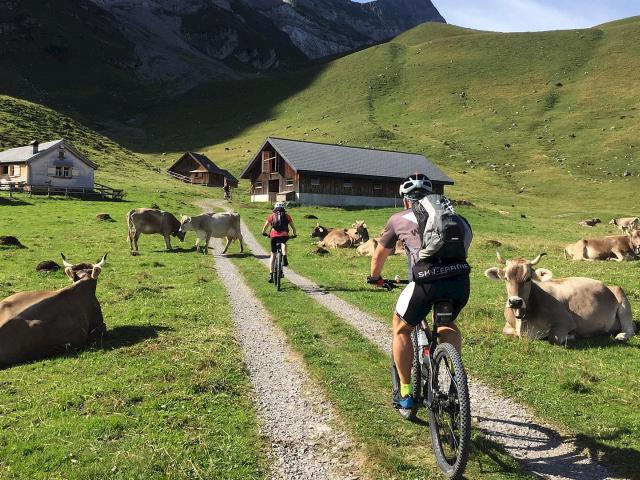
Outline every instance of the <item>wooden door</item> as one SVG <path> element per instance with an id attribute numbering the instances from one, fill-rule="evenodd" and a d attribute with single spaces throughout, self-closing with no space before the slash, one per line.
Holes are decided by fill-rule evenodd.
<path id="1" fill-rule="evenodd" d="M 279 179 L 275 179 L 277 180 L 269 180 L 268 185 L 268 190 L 269 202 L 273 203 L 274 202 L 276 201 L 276 197 L 279 192 L 280 188 L 280 183 Z"/>

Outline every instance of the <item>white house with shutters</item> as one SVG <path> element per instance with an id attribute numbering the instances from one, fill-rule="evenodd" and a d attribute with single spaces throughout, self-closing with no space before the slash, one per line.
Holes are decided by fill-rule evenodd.
<path id="1" fill-rule="evenodd" d="M 14 183 L 28 186 L 46 186 L 94 189 L 94 172 L 98 167 L 84 155 L 76 150 L 69 142 L 63 139 L 43 143 L 34 140 L 29 145 L 10 149 L 0 152 L 0 184 Z"/>

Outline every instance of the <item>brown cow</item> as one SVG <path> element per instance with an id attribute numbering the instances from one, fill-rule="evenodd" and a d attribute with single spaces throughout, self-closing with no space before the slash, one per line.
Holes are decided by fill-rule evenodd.
<path id="1" fill-rule="evenodd" d="M 159 234 L 163 235 L 166 246 L 166 250 L 171 250 L 170 236 L 178 237 L 181 242 L 184 241 L 185 232 L 180 231 L 181 224 L 171 213 L 155 209 L 145 208 L 138 208 L 127 212 L 128 240 L 131 250 L 138 251 L 138 239 L 141 234 Z"/>
<path id="2" fill-rule="evenodd" d="M 554 344 L 564 344 L 569 340 L 579 337 L 588 337 L 606 333 L 615 335 L 616 340 L 624 341 L 635 334 L 635 326 L 632 319 L 630 304 L 623 290 L 616 286 L 608 286 L 599 281 L 581 277 L 572 277 L 552 280 L 552 272 L 546 269 L 532 269 L 542 259 L 543 253 L 531 261 L 520 258 L 504 261 L 498 252 L 498 260 L 505 268 L 494 267 L 485 271 L 485 276 L 492 280 L 505 280 L 508 298 L 505 307 L 504 314 L 506 322 L 502 334 L 537 339 L 545 339 Z"/>
<path id="3" fill-rule="evenodd" d="M 321 226 L 318 221 L 316 225 L 316 226 L 312 232 L 311 235 L 312 238 L 319 238 L 322 240 L 326 237 L 328 233 L 334 230 L 334 228 L 328 228 Z"/>
<path id="4" fill-rule="evenodd" d="M 614 259 L 618 261 L 631 260 L 636 260 L 640 254 L 640 231 L 634 230 L 628 235 L 622 235 L 610 236 L 580 240 L 576 243 L 567 245 L 564 250 L 565 259 L 582 260 L 603 260 Z"/>
<path id="5" fill-rule="evenodd" d="M 369 240 L 368 232 L 364 223 L 365 222 L 357 222 L 354 229 L 350 229 L 351 231 L 344 229 L 345 230 L 334 229 L 329 231 L 318 245 L 321 247 L 330 248 L 350 248 L 355 246 L 363 241 L 363 239 Z"/>
<path id="6" fill-rule="evenodd" d="M 21 362 L 45 357 L 71 348 L 75 348 L 100 341 L 106 329 L 103 319 L 100 305 L 95 295 L 98 277 L 106 261 L 106 253 L 96 265 L 84 263 L 73 265 L 62 255 L 67 276 L 71 279 L 72 285 L 56 291 L 34 291 L 17 293 L 8 297 L 0 302 L 0 366 L 5 366 Z"/>
<path id="7" fill-rule="evenodd" d="M 359 256 L 372 256 L 379 242 L 380 237 L 376 237 L 370 239 L 366 242 L 358 246 L 356 251 Z M 404 245 L 400 239 L 396 242 L 395 249 L 392 251 L 392 255 L 406 255 Z"/>

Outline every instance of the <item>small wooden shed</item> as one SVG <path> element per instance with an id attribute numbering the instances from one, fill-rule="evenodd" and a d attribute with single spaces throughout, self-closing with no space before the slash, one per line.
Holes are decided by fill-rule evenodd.
<path id="1" fill-rule="evenodd" d="M 186 152 L 167 171 L 170 176 L 190 183 L 214 187 L 224 187 L 225 180 L 231 187 L 236 188 L 238 185 L 238 180 L 228 171 L 217 166 L 204 154 L 191 152 Z"/>

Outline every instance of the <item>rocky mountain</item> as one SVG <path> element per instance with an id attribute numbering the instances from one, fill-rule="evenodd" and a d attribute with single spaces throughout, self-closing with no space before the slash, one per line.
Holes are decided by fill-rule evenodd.
<path id="1" fill-rule="evenodd" d="M 223 76 L 292 67 L 307 59 L 313 59 L 345 52 L 390 38 L 418 24 L 428 21 L 445 22 L 430 0 L 378 0 L 363 4 L 344 0 L 90 0 L 95 4 L 112 14 L 120 30 L 135 47 L 135 52 L 141 63 L 140 73 L 144 78 L 169 80 L 187 76 L 199 77 L 198 71 L 209 70 Z M 194 73 L 192 64 L 199 66 Z"/>
<path id="2" fill-rule="evenodd" d="M 0 91 L 40 101 L 94 110 L 96 102 L 108 109 L 126 109 L 132 98 L 138 100 L 143 96 L 151 100 L 159 94 L 183 92 L 205 81 L 241 78 L 276 70 L 293 70 L 309 60 L 346 52 L 384 40 L 425 21 L 445 22 L 429 0 L 377 0 L 367 3 L 356 3 L 349 0 L 0 0 Z"/>

